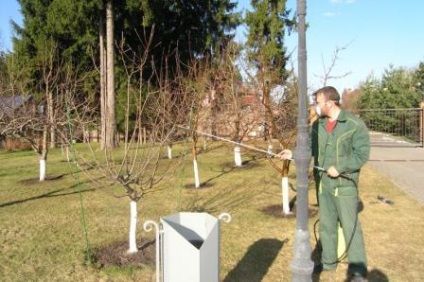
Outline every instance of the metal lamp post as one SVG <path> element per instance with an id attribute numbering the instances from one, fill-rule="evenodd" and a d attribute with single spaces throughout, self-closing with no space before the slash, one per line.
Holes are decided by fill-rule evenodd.
<path id="1" fill-rule="evenodd" d="M 294 158 L 297 170 L 297 200 L 295 242 L 293 253 L 293 259 L 291 263 L 292 275 L 292 281 L 311 281 L 311 276 L 313 269 L 313 263 L 311 259 L 311 248 L 309 240 L 308 221 L 308 171 L 311 158 L 311 149 L 309 145 L 309 131 L 307 107 L 308 105 L 307 92 L 306 39 L 306 28 L 305 24 L 306 8 L 306 0 L 297 0 L 298 32 L 298 121 L 297 123 L 298 133 Z"/>

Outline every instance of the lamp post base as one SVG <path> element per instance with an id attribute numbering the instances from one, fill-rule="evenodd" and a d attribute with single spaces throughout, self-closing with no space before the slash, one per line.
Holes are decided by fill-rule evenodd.
<path id="1" fill-rule="evenodd" d="M 314 264 L 310 258 L 311 252 L 310 244 L 309 239 L 309 235 L 308 231 L 300 230 L 302 229 L 297 229 L 295 235 L 295 242 L 294 249 L 293 253 L 294 257 L 291 263 L 292 275 L 292 281 L 312 281 L 312 275 Z"/>

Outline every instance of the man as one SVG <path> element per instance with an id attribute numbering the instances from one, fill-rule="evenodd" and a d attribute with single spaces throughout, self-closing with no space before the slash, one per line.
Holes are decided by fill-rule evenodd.
<path id="1" fill-rule="evenodd" d="M 319 117 L 312 125 L 311 137 L 312 153 L 314 160 L 314 166 L 322 169 L 314 169 L 314 176 L 316 184 L 319 207 L 319 231 L 322 248 L 321 267 L 325 270 L 335 270 L 338 262 L 337 252 L 338 238 L 338 223 L 342 227 L 347 249 L 347 257 L 349 262 L 348 271 L 352 277 L 352 281 L 366 281 L 367 267 L 367 261 L 361 226 L 358 216 L 358 180 L 361 167 L 366 163 L 369 158 L 370 149 L 369 134 L 364 122 L 360 119 L 340 108 L 340 95 L 334 87 L 326 86 L 315 92 L 315 109 Z M 283 159 L 292 159 L 292 152 L 284 149 L 281 154 Z"/>

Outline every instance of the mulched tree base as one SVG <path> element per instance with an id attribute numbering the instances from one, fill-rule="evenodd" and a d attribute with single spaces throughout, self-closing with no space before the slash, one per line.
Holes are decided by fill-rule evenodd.
<path id="1" fill-rule="evenodd" d="M 139 267 L 147 265 L 154 265 L 155 261 L 156 247 L 155 240 L 142 240 L 137 242 L 137 246 L 139 246 L 139 251 L 135 253 L 128 254 L 127 252 L 129 245 L 127 240 L 123 241 L 115 242 L 112 244 L 107 246 L 103 246 L 93 250 L 91 261 L 92 260 L 93 264 L 99 268 L 110 267 Z"/>
<path id="2" fill-rule="evenodd" d="M 283 213 L 283 210 L 282 205 L 270 205 L 265 207 L 261 209 L 262 212 L 268 215 L 278 218 L 286 218 L 291 219 L 291 218 L 295 219 L 296 217 L 296 206 L 293 207 L 291 211 L 293 213 L 287 215 Z M 308 217 L 310 218 L 316 216 L 318 211 L 315 209 L 308 209 Z"/>

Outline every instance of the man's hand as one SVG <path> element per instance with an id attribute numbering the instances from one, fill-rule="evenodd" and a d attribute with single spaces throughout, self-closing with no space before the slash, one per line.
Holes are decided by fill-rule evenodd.
<path id="1" fill-rule="evenodd" d="M 331 177 L 336 178 L 340 176 L 340 174 L 334 166 L 332 166 L 328 168 L 327 171 L 327 175 Z"/>
<path id="2" fill-rule="evenodd" d="M 277 156 L 278 157 L 284 160 L 292 160 L 292 151 L 288 149 L 284 149 L 284 150 L 280 152 Z"/>

